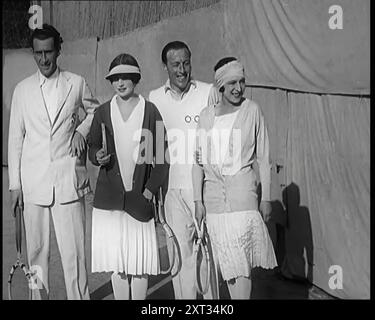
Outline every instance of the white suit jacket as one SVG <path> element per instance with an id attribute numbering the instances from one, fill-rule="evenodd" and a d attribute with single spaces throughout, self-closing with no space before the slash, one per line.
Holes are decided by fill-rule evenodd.
<path id="1" fill-rule="evenodd" d="M 86 153 L 80 158 L 69 156 L 69 150 L 74 131 L 79 131 L 86 138 L 89 132 L 94 113 L 99 104 L 97 100 L 93 97 L 83 77 L 69 72 L 60 70 L 59 81 L 58 103 L 56 116 L 54 120 L 50 120 L 44 101 L 40 85 L 38 72 L 18 83 L 14 91 L 12 99 L 9 129 L 8 163 L 9 177 L 9 190 L 22 189 L 25 202 L 41 205 L 51 205 L 53 201 L 53 189 L 54 187 L 59 202 L 64 203 L 76 200 L 90 191 L 90 187 L 86 167 Z M 79 120 L 79 108 L 84 111 L 85 117 L 81 123 Z"/>

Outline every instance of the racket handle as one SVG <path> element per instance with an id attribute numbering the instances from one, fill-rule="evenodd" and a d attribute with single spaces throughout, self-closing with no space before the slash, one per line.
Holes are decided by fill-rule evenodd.
<path id="1" fill-rule="evenodd" d="M 17 205 L 16 214 L 15 225 L 16 245 L 17 253 L 21 254 L 22 240 L 22 211 L 20 207 L 18 206 Z"/>
<path id="2" fill-rule="evenodd" d="M 105 124 L 103 123 L 101 123 L 102 137 L 102 148 L 104 149 L 106 156 L 107 154 L 107 146 L 106 133 Z"/>
<path id="3" fill-rule="evenodd" d="M 158 191 L 158 207 L 159 221 L 163 224 L 165 224 L 166 223 L 165 214 L 163 198 L 163 194 L 161 186 Z"/>

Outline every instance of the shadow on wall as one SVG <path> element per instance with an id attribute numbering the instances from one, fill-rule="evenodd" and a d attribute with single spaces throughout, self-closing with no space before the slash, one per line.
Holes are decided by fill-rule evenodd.
<path id="1" fill-rule="evenodd" d="M 282 201 L 276 200 L 271 202 L 272 210 L 270 222 L 266 223 L 274 248 L 280 271 L 283 277 L 291 280 L 295 280 L 304 282 L 313 283 L 313 268 L 314 262 L 313 241 L 310 214 L 308 208 L 300 205 L 300 189 L 294 182 L 283 189 L 282 194 Z"/>
<path id="2" fill-rule="evenodd" d="M 282 191 L 283 205 L 278 200 L 273 203 L 276 222 L 281 220 L 276 218 L 285 207 L 285 212 L 283 215 L 285 218 L 283 225 L 279 224 L 278 231 L 278 243 L 277 250 L 278 258 L 280 262 L 281 272 L 283 276 L 289 279 L 302 281 L 306 281 L 311 284 L 313 283 L 313 267 L 314 263 L 313 240 L 310 214 L 308 208 L 300 205 L 300 189 L 295 183 L 291 183 Z"/>

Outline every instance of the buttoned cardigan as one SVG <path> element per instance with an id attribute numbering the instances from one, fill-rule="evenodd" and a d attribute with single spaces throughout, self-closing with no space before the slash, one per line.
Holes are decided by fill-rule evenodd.
<path id="1" fill-rule="evenodd" d="M 99 166 L 96 158 L 96 154 L 102 147 L 102 133 L 101 124 L 104 123 L 106 131 L 107 151 L 111 155 L 109 164 L 100 167 L 95 191 L 93 207 L 106 210 L 123 210 L 139 221 L 145 222 L 150 220 L 154 215 L 152 202 L 148 201 L 142 194 L 146 187 L 154 196 L 162 186 L 164 196 L 168 186 L 169 158 L 168 155 L 168 147 L 165 128 L 163 124 L 161 115 L 155 105 L 146 100 L 142 129 L 146 134 L 141 135 L 138 159 L 142 157 L 145 161 L 137 161 L 134 171 L 131 191 L 126 191 L 121 177 L 114 140 L 114 135 L 110 113 L 110 100 L 101 105 L 96 112 L 92 123 L 88 140 L 89 150 L 89 159 L 94 165 Z M 156 132 L 157 123 L 162 124 L 162 134 Z M 153 161 L 157 153 L 158 155 L 158 161 Z"/>

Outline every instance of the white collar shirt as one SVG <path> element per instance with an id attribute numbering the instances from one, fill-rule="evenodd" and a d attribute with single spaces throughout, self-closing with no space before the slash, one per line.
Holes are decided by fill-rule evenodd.
<path id="1" fill-rule="evenodd" d="M 40 85 L 45 104 L 51 123 L 53 123 L 56 116 L 57 111 L 58 95 L 58 85 L 59 81 L 58 81 L 60 73 L 59 68 L 56 68 L 55 72 L 48 78 L 46 77 L 38 70 L 39 78 L 39 85 Z"/>
<path id="2" fill-rule="evenodd" d="M 171 86 L 170 84 L 170 80 L 169 78 L 166 82 L 164 87 L 165 93 L 170 92 L 171 97 L 176 100 L 182 100 L 185 95 L 189 92 L 191 88 L 196 88 L 197 86 L 196 81 L 193 79 L 191 79 L 186 89 L 181 93 L 176 92 Z"/>

